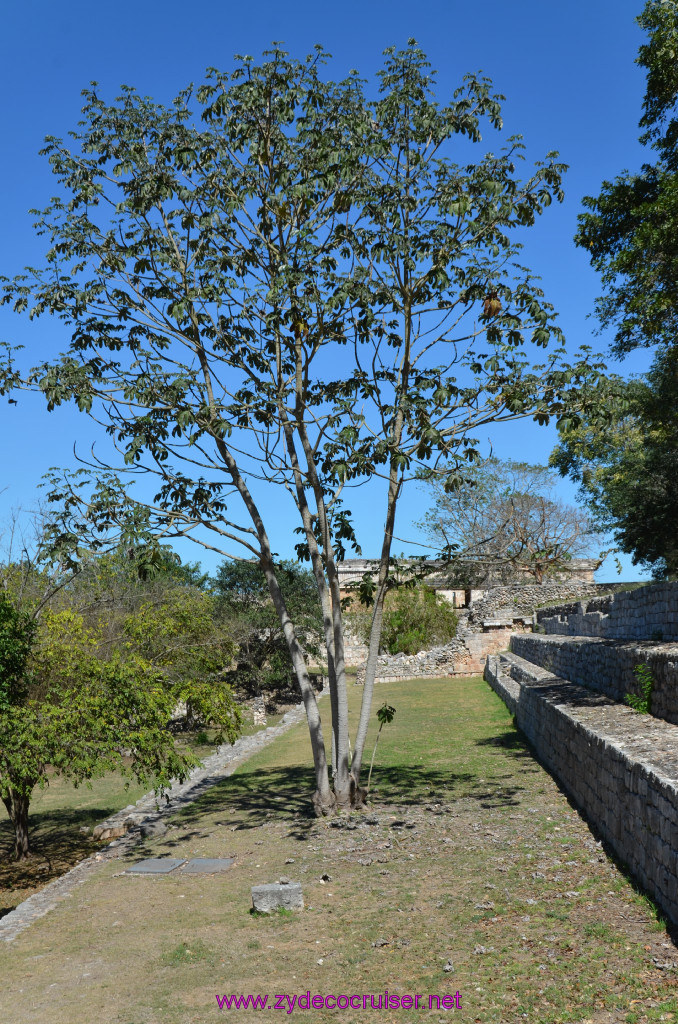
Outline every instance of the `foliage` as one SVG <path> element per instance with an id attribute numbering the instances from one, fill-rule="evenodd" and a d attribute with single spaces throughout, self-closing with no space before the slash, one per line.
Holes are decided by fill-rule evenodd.
<path id="1" fill-rule="evenodd" d="M 389 724 L 392 722 L 396 712 L 396 709 L 384 702 L 376 713 L 377 720 L 379 721 L 381 727 L 385 724 Z"/>
<path id="2" fill-rule="evenodd" d="M 233 656 L 233 644 L 216 625 L 212 598 L 206 593 L 184 585 L 164 592 L 162 601 L 137 603 L 132 614 L 119 600 L 110 602 L 112 560 L 103 558 L 99 577 L 95 559 L 83 571 L 84 578 L 53 590 L 51 602 L 41 600 L 42 586 L 18 584 L 30 571 L 14 562 L 2 574 L 9 591 L 19 592 L 24 600 L 41 598 L 31 611 L 17 609 L 6 595 L 0 595 L 0 792 L 16 831 L 15 856 L 29 855 L 28 814 L 32 791 L 57 773 L 77 784 L 115 769 L 163 792 L 174 778 L 184 779 L 197 760 L 189 752 L 177 752 L 170 724 L 178 706 L 184 704 L 191 719 L 216 725 L 219 737 L 234 740 L 242 723 L 229 686 L 215 676 Z M 121 566 L 114 572 L 116 587 L 120 587 Z M 90 600 L 96 588 L 99 600 Z"/>
<path id="3" fill-rule="evenodd" d="M 651 670 L 647 664 L 642 663 L 635 666 L 633 671 L 638 681 L 641 693 L 639 695 L 627 694 L 625 698 L 625 702 L 636 711 L 643 714 L 651 714 L 651 707 L 652 695 L 654 684 L 654 678 Z"/>
<path id="4" fill-rule="evenodd" d="M 25 698 L 27 686 L 25 672 L 26 664 L 35 638 L 36 625 L 33 619 L 27 613 L 17 610 L 4 594 L 0 594 L 0 715 Z"/>
<path id="5" fill-rule="evenodd" d="M 610 532 L 621 550 L 632 555 L 633 562 L 651 569 L 656 578 L 674 577 L 678 571 L 678 539 L 675 528 L 678 515 L 678 409 L 676 403 L 676 383 L 678 367 L 678 350 L 670 349 L 656 357 L 652 370 L 643 378 L 625 382 L 618 380 L 600 393 L 598 412 L 588 416 L 586 422 L 562 433 L 560 443 L 550 458 L 554 466 L 580 483 L 582 497 L 587 503 L 599 529 Z"/>
<path id="6" fill-rule="evenodd" d="M 46 150 L 60 192 L 37 217 L 49 246 L 45 264 L 7 282 L 4 300 L 32 316 L 57 315 L 71 336 L 66 354 L 22 374 L 9 356 L 0 374 L 0 390 L 28 388 L 42 392 L 50 410 L 69 400 L 106 427 L 117 453 L 89 462 L 92 472 L 52 474 L 49 496 L 63 512 L 53 541 L 76 561 L 85 534 L 90 548 L 110 542 L 111 533 L 144 545 L 151 562 L 162 539 L 185 535 L 226 556 L 251 558 L 261 564 L 304 699 L 313 749 L 317 810 L 359 803 L 361 766 L 369 720 L 398 499 L 406 482 L 425 466 L 452 482 L 460 465 L 479 456 L 475 433 L 490 423 L 531 416 L 537 423 L 575 419 L 585 384 L 600 371 L 585 349 L 567 364 L 554 311 L 520 257 L 516 233 L 531 225 L 554 199 L 560 201 L 563 166 L 552 152 L 523 180 L 516 170 L 524 149 L 519 136 L 470 162 L 482 130 L 501 131 L 501 99 L 486 78 L 468 74 L 446 105 L 438 105 L 426 57 L 412 39 L 404 50 L 386 49 L 377 99 L 368 101 L 356 70 L 340 83 L 322 80 L 323 48 L 298 62 L 275 44 L 260 64 L 245 55 L 230 74 L 210 69 L 201 88 L 183 90 L 168 109 L 126 87 L 114 104 L 103 101 L 95 84 L 86 91 L 82 120 L 67 142 L 49 137 Z M 359 543 L 344 495 L 365 482 L 381 493 L 384 528 L 361 713 L 351 759 L 338 559 Z M 296 552 L 310 559 L 321 605 L 330 691 L 334 768 L 331 792 L 323 731 L 295 623 L 287 608 L 259 499 L 262 480 L 281 497 L 267 501 L 269 523 L 286 495 L 294 505 L 302 533 Z M 137 476 L 158 482 L 154 498 L 135 500 L 127 483 Z"/>
<path id="7" fill-rule="evenodd" d="M 389 592 L 385 601 L 381 641 L 383 649 L 390 654 L 415 654 L 447 642 L 456 635 L 458 616 L 449 602 L 424 585 L 409 587 L 404 585 Z M 369 641 L 371 622 L 369 616 L 364 611 L 354 611 L 350 617 L 354 627 L 365 642 Z"/>
<path id="8" fill-rule="evenodd" d="M 655 150 L 657 157 L 655 164 L 645 163 L 637 173 L 625 172 L 612 182 L 604 181 L 599 197 L 585 197 L 584 204 L 590 212 L 580 215 L 576 242 L 590 251 L 592 265 L 601 273 L 606 292 L 598 301 L 597 311 L 602 327 L 616 327 L 614 348 L 618 354 L 624 354 L 636 347 L 658 344 L 673 346 L 678 333 L 678 107 L 678 6 L 674 0 L 648 0 L 638 21 L 650 36 L 641 48 L 636 62 L 648 72 L 641 124 L 641 142 Z"/>
<path id="9" fill-rule="evenodd" d="M 594 267 L 600 271 L 606 291 L 596 307 L 602 327 L 616 326 L 614 349 L 620 356 L 639 346 L 659 345 L 651 370 L 645 377 L 624 383 L 618 379 L 606 383 L 583 423 L 566 425 L 552 463 L 581 483 L 582 493 L 600 526 L 613 532 L 619 547 L 659 578 L 678 573 L 678 548 L 674 526 L 678 512 L 678 422 L 676 418 L 678 305 L 678 6 L 674 0 L 647 0 L 638 22 L 649 35 L 636 60 L 647 72 L 640 141 L 655 151 L 656 162 L 604 184 L 599 197 L 584 200 L 590 212 L 581 215 L 576 241 L 590 250 Z"/>
<path id="10" fill-rule="evenodd" d="M 493 580 L 503 582 L 514 579 L 517 571 L 532 577 L 538 582 L 561 571 L 573 557 L 590 553 L 593 530 L 591 519 L 585 512 L 558 499 L 554 492 L 556 474 L 546 467 L 508 460 L 491 459 L 468 468 L 451 489 L 435 478 L 427 480 L 427 490 L 432 492 L 434 504 L 419 525 L 441 549 L 452 552 L 449 571 L 461 585 L 475 585 Z"/>
<path id="11" fill-rule="evenodd" d="M 225 561 L 220 565 L 212 582 L 218 615 L 237 645 L 236 659 L 237 667 L 230 675 L 232 685 L 258 695 L 262 690 L 282 692 L 289 690 L 294 671 L 289 649 L 261 567 L 255 563 L 240 561 Z M 317 589 L 312 573 L 294 561 L 280 561 L 275 568 L 288 611 L 295 623 L 296 632 L 307 656 L 318 662 L 323 658 L 322 640 L 323 624 Z"/>

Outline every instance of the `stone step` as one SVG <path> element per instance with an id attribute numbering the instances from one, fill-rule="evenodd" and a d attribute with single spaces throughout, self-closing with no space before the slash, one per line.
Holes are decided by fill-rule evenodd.
<path id="1" fill-rule="evenodd" d="M 678 730 L 678 725 L 640 714 L 605 695 L 554 675 L 549 669 L 535 665 L 513 652 L 488 657 L 484 677 L 506 704 L 541 762 L 553 773 L 593 825 L 638 880 L 647 889 L 673 923 L 678 925 Z"/>

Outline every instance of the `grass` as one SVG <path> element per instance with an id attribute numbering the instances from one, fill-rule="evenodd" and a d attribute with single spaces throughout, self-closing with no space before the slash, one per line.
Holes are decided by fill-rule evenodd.
<path id="1" fill-rule="evenodd" d="M 54 777 L 45 789 L 35 788 L 31 802 L 29 825 L 34 858 L 17 864 L 12 861 L 13 833 L 4 805 L 0 804 L 0 918 L 11 911 L 14 907 L 74 865 L 97 850 L 103 844 L 95 843 L 90 834 L 94 826 L 112 814 L 133 803 L 152 788 L 126 779 L 118 773 L 108 773 L 103 777 L 77 787 L 62 778 Z M 187 747 L 202 760 L 215 752 L 213 729 L 206 731 L 210 742 L 198 743 L 195 734 L 179 734 L 176 742 L 179 749 Z M 248 716 L 244 723 L 242 735 L 251 735 L 260 728 Z M 283 715 L 272 715 L 267 718 L 268 726 L 277 725 Z"/>
<path id="2" fill-rule="evenodd" d="M 12 910 L 16 905 L 95 851 L 100 846 L 91 837 L 92 828 L 113 813 L 133 803 L 147 791 L 148 787 L 132 782 L 125 791 L 125 779 L 117 773 L 110 773 L 88 785 L 84 784 L 76 787 L 60 778 L 54 778 L 46 788 L 34 790 L 30 808 L 29 826 L 34 858 L 16 864 L 10 859 L 15 837 L 4 805 L 0 805 L 0 918 Z"/>
<path id="3" fill-rule="evenodd" d="M 372 780 L 374 803 L 367 813 L 319 821 L 309 816 L 309 738 L 303 726 L 295 727 L 173 818 L 170 832 L 141 846 L 135 856 L 236 856 L 236 865 L 224 875 L 148 877 L 120 875 L 125 863 L 107 863 L 58 908 L 0 950 L 2 1024 L 68 1024 L 102 1019 L 115 1024 L 199 1024 L 220 1018 L 214 994 L 338 993 L 452 995 L 459 990 L 462 1004 L 453 1019 L 486 1024 L 563 1024 L 672 1021 L 678 1013 L 676 971 L 660 970 L 653 961 L 676 960 L 676 950 L 649 905 L 605 853 L 549 775 L 533 760 L 500 700 L 478 679 L 380 684 L 377 696 L 398 708 L 394 722 L 383 730 Z M 302 882 L 306 906 L 304 912 L 266 916 L 251 915 L 250 887 L 283 875 Z M 291 1019 L 353 1023 L 439 1021 L 444 1010 L 294 1010 Z M 359 687 L 350 687 L 351 716 L 358 713 Z M 239 1010 L 238 1020 L 260 1020 L 258 1011 Z"/>

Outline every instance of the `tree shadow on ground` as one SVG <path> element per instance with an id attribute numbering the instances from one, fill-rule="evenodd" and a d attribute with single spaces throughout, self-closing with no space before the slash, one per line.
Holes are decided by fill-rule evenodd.
<path id="1" fill-rule="evenodd" d="M 29 836 L 33 854 L 29 859 L 17 862 L 12 859 L 14 836 L 11 824 L 7 818 L 0 823 L 0 917 L 10 912 L 14 906 L 32 892 L 58 877 L 75 864 L 98 849 L 100 845 L 92 840 L 91 836 L 80 831 L 81 828 L 90 828 L 114 812 L 114 806 L 82 809 L 56 809 L 31 813 L 29 819 Z"/>
<path id="2" fill-rule="evenodd" d="M 494 736 L 484 738 L 475 741 L 476 746 L 494 748 L 504 756 L 508 755 L 510 757 L 524 762 L 521 771 L 538 772 L 539 768 L 534 753 L 526 739 L 518 729 L 512 729 Z"/>
<path id="3" fill-rule="evenodd" d="M 181 809 L 172 819 L 182 832 L 175 839 L 171 834 L 163 838 L 163 845 L 169 850 L 185 842 L 188 828 L 192 836 L 205 835 L 205 817 L 217 815 L 216 825 L 229 827 L 234 831 L 248 830 L 266 823 L 282 822 L 290 826 L 289 836 L 305 841 L 316 819 L 310 802 L 315 780 L 313 774 L 307 767 L 291 766 L 240 772 L 213 785 L 194 802 Z M 481 780 L 471 773 L 455 773 L 418 766 L 379 767 L 373 775 L 372 800 L 380 804 L 390 804 L 401 809 L 423 805 L 447 805 L 461 798 L 473 799 L 488 807 L 519 803 L 516 797 L 522 787 L 502 783 L 505 776 L 490 780 Z"/>

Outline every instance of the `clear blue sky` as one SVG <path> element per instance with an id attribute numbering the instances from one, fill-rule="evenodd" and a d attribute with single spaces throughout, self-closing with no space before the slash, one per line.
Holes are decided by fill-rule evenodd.
<path id="1" fill-rule="evenodd" d="M 557 310 L 571 350 L 586 342 L 606 353 L 609 339 L 592 337 L 595 323 L 589 316 L 600 285 L 584 254 L 572 242 L 583 195 L 599 193 L 601 181 L 640 164 L 644 154 L 636 139 L 645 79 L 634 61 L 643 36 L 635 22 L 643 0 L 571 0 L 566 5 L 534 0 L 417 1 L 347 0 L 331 5 L 297 1 L 256 3 L 123 0 L 114 5 L 68 0 L 60 4 L 32 0 L 4 8 L 0 55 L 2 163 L 0 169 L 1 274 L 11 277 L 27 264 L 39 262 L 43 246 L 33 232 L 30 208 L 45 205 L 54 190 L 46 160 L 37 155 L 45 134 L 65 136 L 78 120 L 81 90 L 94 78 L 110 100 L 124 82 L 160 101 L 168 101 L 189 82 L 200 82 L 207 65 L 230 69 L 234 53 L 260 54 L 273 40 L 283 40 L 292 56 L 303 57 L 319 41 L 333 56 L 326 75 L 339 80 L 354 66 L 370 81 L 382 63 L 382 50 L 415 37 L 438 72 L 438 98 L 445 103 L 465 72 L 483 70 L 506 97 L 504 120 L 506 134 L 523 134 L 529 162 L 556 148 L 570 168 L 565 180 L 566 202 L 547 211 L 536 228 L 525 235 L 524 262 L 542 276 L 546 294 Z M 48 414 L 39 397 L 23 396 L 15 407 L 0 399 L 1 476 L 0 522 L 17 506 L 32 506 L 41 475 L 52 465 L 73 465 L 72 443 L 88 449 L 92 432 L 89 419 L 69 409 Z M 60 324 L 15 317 L 6 307 L 0 310 L 0 339 L 24 346 L 31 365 L 62 350 L 67 341 Z M 497 431 L 491 438 L 496 456 L 545 463 L 555 442 L 555 431 L 526 422 Z M 377 552 L 382 532 L 381 512 L 358 499 L 353 502 L 365 556 Z M 412 523 L 424 510 L 427 498 L 415 485 L 402 502 L 397 533 L 414 537 Z M 292 520 L 279 515 L 272 531 L 274 546 L 281 555 L 292 555 Z M 180 546 L 181 555 L 213 568 L 215 561 L 194 546 Z M 642 372 L 650 358 L 642 353 L 624 361 L 622 372 Z M 623 579 L 639 578 L 639 572 L 625 558 Z M 598 578 L 616 579 L 611 564 Z M 564 481 L 562 495 L 571 499 L 574 489 Z"/>

